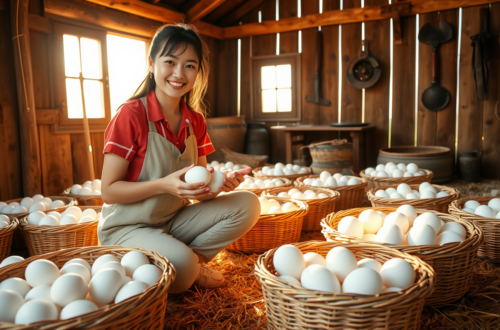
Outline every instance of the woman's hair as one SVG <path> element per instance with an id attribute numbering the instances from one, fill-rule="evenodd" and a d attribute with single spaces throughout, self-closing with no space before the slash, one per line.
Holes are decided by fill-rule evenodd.
<path id="1" fill-rule="evenodd" d="M 162 57 L 172 55 L 178 50 L 184 52 L 188 46 L 192 46 L 199 60 L 199 68 L 197 77 L 193 88 L 182 97 L 187 107 L 206 116 L 207 108 L 204 97 L 207 91 L 209 72 L 209 51 L 207 45 L 200 37 L 196 28 L 189 24 L 180 23 L 178 24 L 166 24 L 159 28 L 152 39 L 150 44 L 149 55 L 154 63 L 157 56 Z M 129 100 L 137 99 L 145 96 L 156 87 L 154 76 L 150 77 L 149 70 L 147 75 L 134 94 Z"/>

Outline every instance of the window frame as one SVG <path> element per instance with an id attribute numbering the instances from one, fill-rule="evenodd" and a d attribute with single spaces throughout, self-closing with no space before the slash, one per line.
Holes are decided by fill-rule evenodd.
<path id="1" fill-rule="evenodd" d="M 301 80 L 301 57 L 300 53 L 287 53 L 287 54 L 263 56 L 256 56 L 251 58 L 250 69 L 250 77 L 252 120 L 268 122 L 271 121 L 301 121 L 301 88 L 300 84 Z M 273 65 L 285 65 L 290 64 L 292 68 L 291 73 L 292 84 L 291 88 L 292 94 L 292 112 L 274 112 L 264 113 L 262 110 L 261 68 L 264 66 Z"/>

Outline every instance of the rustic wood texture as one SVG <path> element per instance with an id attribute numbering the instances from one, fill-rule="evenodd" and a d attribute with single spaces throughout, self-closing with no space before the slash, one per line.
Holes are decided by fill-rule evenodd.
<path id="1" fill-rule="evenodd" d="M 104 149 L 104 133 L 91 133 L 92 152 L 93 156 L 93 160 L 95 179 L 101 179 L 104 157 L 103 151 Z"/>
<path id="2" fill-rule="evenodd" d="M 276 34 L 269 34 L 265 35 L 254 36 L 252 39 L 252 48 L 253 52 L 252 56 L 272 55 L 276 54 Z M 269 21 L 275 21 L 276 15 L 276 4 L 275 0 L 267 0 L 256 9 L 260 10 L 262 13 L 262 22 Z"/>
<path id="3" fill-rule="evenodd" d="M 53 23 L 51 19 L 45 17 L 30 13 L 28 16 L 29 24 L 29 29 L 33 31 L 37 31 L 48 34 L 53 33 Z"/>
<path id="4" fill-rule="evenodd" d="M 260 5 L 267 0 L 247 0 L 244 4 L 239 7 L 228 15 L 220 20 L 217 24 L 223 26 L 228 26 L 234 23 L 242 18 L 251 12 Z"/>
<path id="5" fill-rule="evenodd" d="M 191 8 L 186 12 L 186 17 L 188 21 L 193 21 L 202 19 L 218 7 L 223 4 L 227 0 L 200 0 Z"/>
<path id="6" fill-rule="evenodd" d="M 205 97 L 207 108 L 207 115 L 214 115 L 216 111 L 217 107 L 217 74 L 218 64 L 219 42 L 217 39 L 202 36 L 202 38 L 205 42 L 209 50 L 209 65 L 210 69 L 209 80 L 208 84 L 207 93 Z"/>
<path id="7" fill-rule="evenodd" d="M 70 134 L 71 150 L 71 156 L 73 172 L 73 184 L 83 184 L 85 181 L 90 180 L 90 175 L 87 163 L 87 155 L 84 134 Z M 69 187 L 68 185 L 65 189 Z M 100 173 L 101 171 L 97 172 Z"/>
<path id="8" fill-rule="evenodd" d="M 60 109 L 40 109 L 38 108 L 36 113 L 37 123 L 39 125 L 48 125 L 60 123 L 59 122 Z"/>
<path id="9" fill-rule="evenodd" d="M 244 0 L 228 0 L 230 1 L 226 1 L 217 8 L 214 10 L 204 18 L 204 21 L 208 23 L 218 25 L 220 26 L 220 24 L 216 24 L 219 20 L 225 17 L 236 9 L 246 1 Z"/>
<path id="10" fill-rule="evenodd" d="M 216 111 L 213 111 L 213 116 L 221 117 L 228 116 L 233 116 L 237 114 L 237 42 L 236 38 L 231 40 L 224 40 L 219 43 L 220 49 L 219 47 L 217 74 L 218 86 L 216 90 L 217 96 L 217 107 Z"/>
<path id="11" fill-rule="evenodd" d="M 292 31 L 288 32 L 280 33 L 280 44 L 279 46 L 280 54 L 289 53 L 298 53 L 298 31 Z M 279 0 L 279 18 L 283 19 L 291 17 L 297 17 L 297 1 L 291 2 L 287 0 Z"/>

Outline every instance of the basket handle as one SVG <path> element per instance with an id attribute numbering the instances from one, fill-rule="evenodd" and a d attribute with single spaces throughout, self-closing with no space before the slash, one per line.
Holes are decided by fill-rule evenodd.
<path id="1" fill-rule="evenodd" d="M 310 144 L 310 145 L 303 146 L 299 149 L 308 148 L 313 148 L 320 145 L 330 144 L 335 145 L 340 145 L 348 143 L 347 139 L 344 139 L 340 140 L 336 139 L 334 140 L 324 141 L 322 142 Z"/>

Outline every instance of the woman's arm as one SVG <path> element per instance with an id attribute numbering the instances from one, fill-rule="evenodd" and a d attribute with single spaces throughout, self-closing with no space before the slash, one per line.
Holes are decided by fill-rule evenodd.
<path id="1" fill-rule="evenodd" d="M 104 158 L 103 168 L 101 181 L 102 197 L 104 202 L 108 204 L 125 204 L 137 202 L 159 194 L 168 193 L 175 195 L 181 198 L 196 199 L 211 195 L 209 188 L 203 187 L 203 183 L 188 184 L 183 181 L 184 174 L 194 165 L 185 168 L 160 179 L 142 182 L 130 182 L 124 181 L 127 171 L 130 162 L 112 153 L 107 153 Z"/>

